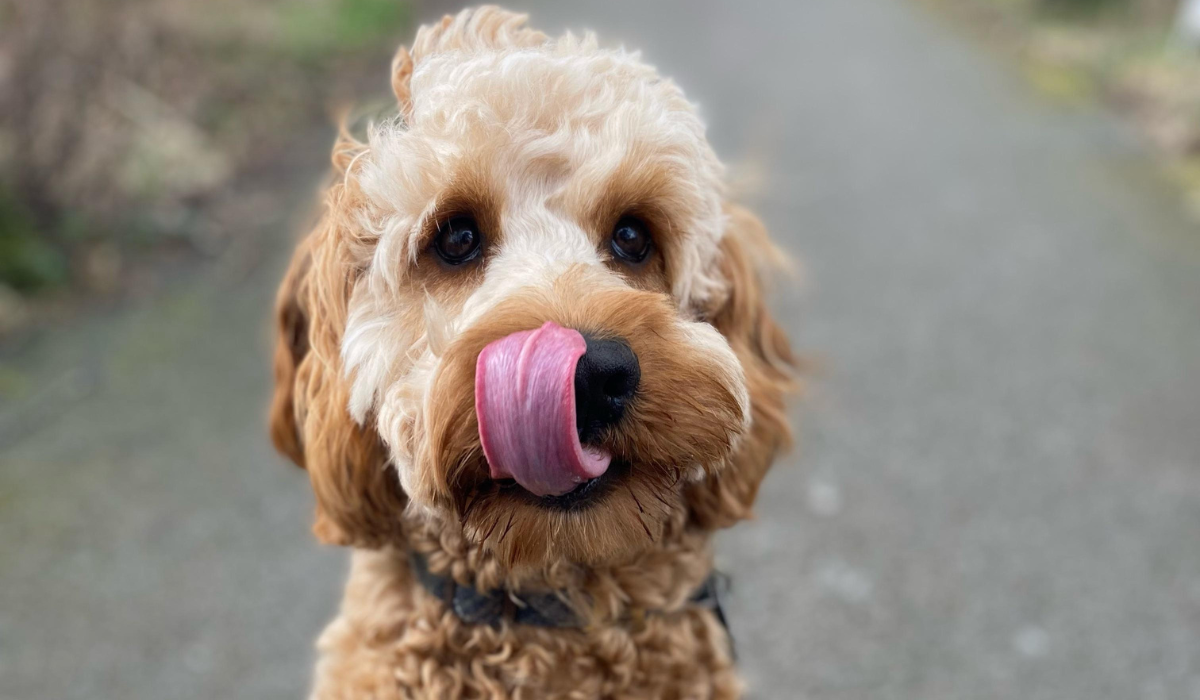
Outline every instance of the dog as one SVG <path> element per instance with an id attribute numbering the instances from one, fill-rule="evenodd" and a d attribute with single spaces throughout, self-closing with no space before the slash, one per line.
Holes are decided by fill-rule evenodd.
<path id="1" fill-rule="evenodd" d="M 790 342 L 765 307 L 762 280 L 781 258 L 756 216 L 730 200 L 703 124 L 679 88 L 630 52 L 600 48 L 593 34 L 553 38 L 526 26 L 526 16 L 484 6 L 420 28 L 411 48 L 400 48 L 390 68 L 398 113 L 357 139 L 343 128 L 332 152 L 334 172 L 319 222 L 297 247 L 277 298 L 271 436 L 278 449 L 307 471 L 316 498 L 315 537 L 354 549 L 341 612 L 319 638 L 313 698 L 399 698 L 737 698 L 742 691 L 715 590 L 711 536 L 749 516 L 761 479 L 791 438 L 785 403 L 797 382 Z"/>

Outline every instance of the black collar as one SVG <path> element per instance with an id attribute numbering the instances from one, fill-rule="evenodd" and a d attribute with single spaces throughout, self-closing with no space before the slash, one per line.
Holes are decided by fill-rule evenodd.
<path id="1" fill-rule="evenodd" d="M 472 587 L 457 584 L 451 577 L 435 574 L 429 570 L 426 556 L 410 551 L 410 562 L 418 580 L 429 593 L 443 601 L 458 618 L 469 624 L 485 624 L 498 628 L 503 620 L 519 625 L 550 628 L 580 629 L 585 626 L 579 615 L 555 592 L 526 593 L 518 595 L 501 589 L 482 592 Z M 719 598 L 723 590 L 728 590 L 728 578 L 714 571 L 689 600 L 690 604 L 712 610 L 728 632 L 728 626 Z"/>

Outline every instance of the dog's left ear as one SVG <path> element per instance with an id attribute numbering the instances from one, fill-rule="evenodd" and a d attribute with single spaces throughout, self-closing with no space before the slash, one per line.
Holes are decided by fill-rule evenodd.
<path id="1" fill-rule="evenodd" d="M 771 271 L 784 265 L 786 258 L 770 240 L 763 224 L 748 210 L 735 204 L 726 207 L 728 225 L 721 243 L 721 275 L 726 283 L 727 294 L 717 308 L 709 312 L 709 320 L 726 338 L 743 367 L 751 401 L 751 427 L 723 470 L 689 486 L 686 495 L 693 520 L 706 530 L 727 527 L 750 516 L 760 483 L 780 450 L 790 445 L 792 437 L 786 409 L 786 397 L 797 390 L 797 364 L 786 335 L 771 315 L 766 305 L 763 280 Z"/>
<path id="2" fill-rule="evenodd" d="M 388 467 L 388 453 L 372 426 L 355 423 L 349 412 L 349 384 L 340 359 L 340 342 L 344 330 L 349 292 L 355 271 L 346 258 L 349 233 L 332 210 L 299 245 L 281 285 L 276 302 L 274 372 L 275 384 L 269 417 L 271 438 L 277 449 L 308 472 L 316 500 L 316 515 L 313 531 L 321 542 L 375 548 L 399 541 L 400 516 L 407 502 L 394 470 Z M 336 208 L 342 185 L 334 184 L 329 206 Z M 335 167 L 345 160 L 345 148 L 335 148 Z"/>
<path id="3" fill-rule="evenodd" d="M 393 59 L 391 74 L 391 84 L 397 99 L 400 112 L 406 119 L 412 112 L 411 78 L 415 67 L 426 57 L 436 53 L 451 51 L 469 52 L 507 47 L 529 47 L 541 45 L 548 41 L 548 37 L 542 32 L 526 27 L 527 15 L 513 12 L 494 6 L 483 6 L 464 10 L 455 15 L 445 15 L 440 22 L 420 27 L 411 49 L 401 46 Z"/>

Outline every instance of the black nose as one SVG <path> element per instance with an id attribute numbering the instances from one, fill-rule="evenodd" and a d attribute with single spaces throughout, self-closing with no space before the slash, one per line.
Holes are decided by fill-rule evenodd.
<path id="1" fill-rule="evenodd" d="M 581 441 L 586 443 L 597 438 L 603 429 L 617 423 L 623 415 L 626 407 L 635 394 L 640 380 L 640 369 L 637 356 L 625 341 L 613 338 L 598 339 L 585 334 L 586 351 L 577 364 L 574 379 L 577 425 Z"/>

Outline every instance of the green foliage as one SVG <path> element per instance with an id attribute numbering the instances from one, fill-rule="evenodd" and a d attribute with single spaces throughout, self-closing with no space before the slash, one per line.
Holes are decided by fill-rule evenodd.
<path id="1" fill-rule="evenodd" d="M 1129 0 L 1038 0 L 1037 4 L 1040 9 L 1048 13 L 1060 15 L 1092 15 L 1106 11 L 1130 6 Z"/>
<path id="2" fill-rule="evenodd" d="M 31 218 L 18 204 L 7 197 L 0 196 L 0 283 L 24 293 L 33 293 L 61 284 L 67 280 L 68 268 L 64 254 L 39 233 Z"/>
<path id="3" fill-rule="evenodd" d="M 1126 22 L 1132 22 L 1134 26 L 1145 24 L 1159 26 L 1170 22 L 1178 7 L 1180 0 L 1033 0 L 1034 8 L 1045 16 L 1067 20 L 1082 20 L 1105 19 Z"/>
<path id="4" fill-rule="evenodd" d="M 294 2 L 284 7 L 284 37 L 288 48 L 300 58 L 313 59 L 332 53 L 351 51 L 375 44 L 390 36 L 397 35 L 409 18 L 409 6 L 402 0 L 332 0 L 324 3 Z"/>

